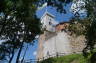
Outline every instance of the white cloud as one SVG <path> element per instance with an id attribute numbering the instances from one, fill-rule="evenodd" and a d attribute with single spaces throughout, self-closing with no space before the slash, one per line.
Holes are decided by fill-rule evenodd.
<path id="1" fill-rule="evenodd" d="M 35 38 L 38 39 L 39 37 L 39 35 L 36 35 Z"/>
<path id="2" fill-rule="evenodd" d="M 34 51 L 33 54 L 35 57 L 37 55 L 37 51 Z"/>
<path id="3" fill-rule="evenodd" d="M 78 0 L 79 1 L 73 2 L 73 4 L 71 5 L 71 10 L 70 11 L 75 14 L 77 12 L 81 13 L 82 12 L 82 13 L 85 13 L 86 9 L 84 8 L 82 9 L 82 7 L 85 7 L 85 3 L 84 0 Z M 83 11 L 82 10 L 83 10 Z"/>
<path id="4" fill-rule="evenodd" d="M 0 44 L 3 44 L 1 43 L 8 41 L 6 40 L 0 40 Z"/>

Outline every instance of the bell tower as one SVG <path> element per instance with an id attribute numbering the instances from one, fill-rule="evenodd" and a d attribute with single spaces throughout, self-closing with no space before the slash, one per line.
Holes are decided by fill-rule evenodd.
<path id="1" fill-rule="evenodd" d="M 56 17 L 46 11 L 42 17 L 41 17 L 42 29 L 44 29 L 51 32 L 55 32 L 55 27 L 53 27 L 57 24 L 55 20 L 53 19 Z"/>

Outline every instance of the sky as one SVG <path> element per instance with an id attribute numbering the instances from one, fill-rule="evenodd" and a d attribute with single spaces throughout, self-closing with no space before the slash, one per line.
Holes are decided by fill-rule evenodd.
<path id="1" fill-rule="evenodd" d="M 64 7 L 67 12 L 66 14 L 57 12 L 56 8 L 49 6 L 47 6 L 47 12 L 48 12 L 55 16 L 55 20 L 59 22 L 65 21 L 69 21 L 69 20 L 73 15 L 70 10 L 71 3 L 69 4 L 68 4 Z M 37 10 L 36 16 L 37 14 L 38 18 L 42 18 L 40 17 L 45 13 L 46 9 L 46 7 L 42 9 L 38 11 Z"/>

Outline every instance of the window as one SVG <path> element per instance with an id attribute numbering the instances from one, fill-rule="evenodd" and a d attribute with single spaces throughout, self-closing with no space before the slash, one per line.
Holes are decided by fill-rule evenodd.
<path id="1" fill-rule="evenodd" d="M 53 23 L 49 22 L 49 26 L 50 25 Z"/>

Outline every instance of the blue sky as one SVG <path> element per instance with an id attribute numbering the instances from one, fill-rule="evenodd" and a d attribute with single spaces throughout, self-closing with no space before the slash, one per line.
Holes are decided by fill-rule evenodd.
<path id="1" fill-rule="evenodd" d="M 28 44 L 28 47 L 26 54 L 24 59 L 27 60 L 32 59 L 36 59 L 36 55 L 34 55 L 34 52 L 36 52 L 38 43 L 38 39 L 37 41 L 36 39 L 34 44 Z M 23 45 L 25 46 L 25 48 L 24 47 L 22 51 L 21 58 L 22 58 L 25 51 L 26 45 L 27 47 L 27 44 Z M 13 61 L 11 62 L 14 63 L 15 63 L 16 59 L 16 57 L 14 57 Z M 17 53 L 15 53 L 15 56 L 18 56 L 17 55 Z"/>
<path id="2" fill-rule="evenodd" d="M 57 12 L 56 10 L 57 9 L 50 6 L 47 7 L 47 11 L 55 16 L 55 20 L 59 22 L 65 21 L 69 21 L 70 19 L 73 15 L 70 11 L 70 8 L 71 4 L 72 3 L 68 4 L 64 7 L 66 9 L 67 13 L 66 14 Z M 39 19 L 42 15 L 43 15 L 46 10 L 46 7 L 41 10 L 37 11 L 37 15 Z"/>

